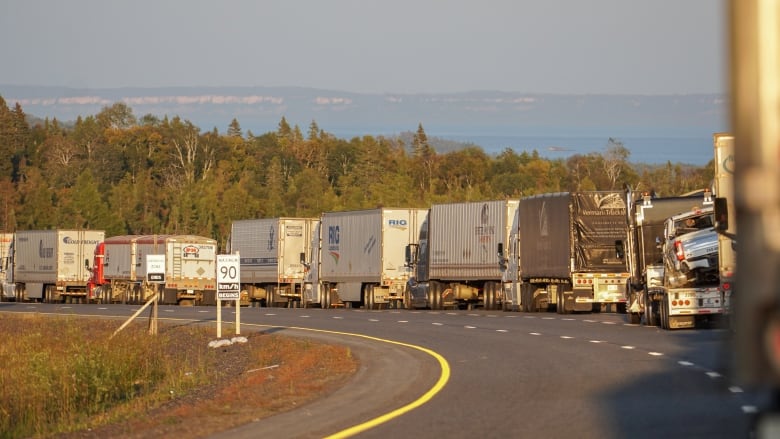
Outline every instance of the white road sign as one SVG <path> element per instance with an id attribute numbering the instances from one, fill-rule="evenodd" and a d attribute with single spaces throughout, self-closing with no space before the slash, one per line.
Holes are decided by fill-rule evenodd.
<path id="1" fill-rule="evenodd" d="M 153 283 L 165 283 L 165 254 L 146 254 L 146 267 L 147 281 Z"/>
<path id="2" fill-rule="evenodd" d="M 217 300 L 236 300 L 240 299 L 240 266 L 239 255 L 217 255 Z"/>

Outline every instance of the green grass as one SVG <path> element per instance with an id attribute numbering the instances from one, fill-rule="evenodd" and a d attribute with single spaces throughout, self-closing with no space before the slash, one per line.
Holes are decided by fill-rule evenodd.
<path id="1" fill-rule="evenodd" d="M 167 400 L 209 380 L 209 365 L 215 353 L 207 348 L 207 340 L 215 335 L 213 328 L 198 326 L 179 328 L 175 331 L 160 330 L 159 336 L 149 336 L 144 323 L 132 324 L 114 337 L 109 338 L 121 323 L 115 320 L 100 320 L 69 317 L 0 314 L 0 333 L 4 334 L 0 348 L 0 438 L 16 438 L 48 435 L 76 430 L 108 422 L 114 422 Z M 176 343 L 196 344 L 203 348 L 177 349 Z"/>

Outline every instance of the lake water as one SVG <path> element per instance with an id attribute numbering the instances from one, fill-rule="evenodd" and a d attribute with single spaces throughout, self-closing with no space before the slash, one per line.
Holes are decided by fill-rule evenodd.
<path id="1" fill-rule="evenodd" d="M 518 153 L 537 150 L 543 158 L 565 158 L 575 154 L 587 154 L 592 152 L 605 153 L 609 137 L 546 136 L 474 135 L 441 133 L 428 135 L 455 141 L 472 143 L 481 147 L 487 154 L 497 154 L 509 148 Z M 641 137 L 616 137 L 630 152 L 629 163 L 664 164 L 668 162 L 689 164 L 699 166 L 706 165 L 713 157 L 712 136 L 690 137 Z"/>

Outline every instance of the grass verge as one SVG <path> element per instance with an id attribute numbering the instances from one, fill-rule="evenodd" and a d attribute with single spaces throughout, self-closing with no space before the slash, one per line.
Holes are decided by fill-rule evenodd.
<path id="1" fill-rule="evenodd" d="M 199 325 L 162 325 L 157 336 L 148 335 L 144 323 L 132 324 L 114 338 L 108 339 L 119 325 L 118 321 L 69 317 L 0 314 L 0 330 L 6 336 L 0 350 L 0 438 L 39 437 L 158 437 L 162 436 L 201 437 L 300 406 L 340 385 L 358 368 L 348 348 L 277 335 L 249 334 L 246 342 L 215 348 L 207 347 L 215 337 L 214 327 Z"/>

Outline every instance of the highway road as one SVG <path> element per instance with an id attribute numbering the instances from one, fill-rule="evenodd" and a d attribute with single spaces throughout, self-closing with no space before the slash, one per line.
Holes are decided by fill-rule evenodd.
<path id="1" fill-rule="evenodd" d="M 350 344 L 362 365 L 353 381 L 331 396 L 290 413 L 283 414 L 221 434 L 218 438 L 281 437 L 338 437 L 383 438 L 390 437 L 507 438 L 735 438 L 748 437 L 751 414 L 764 402 L 764 395 L 739 388 L 729 379 L 728 331 L 716 329 L 669 331 L 627 324 L 624 316 L 612 314 L 583 314 L 567 315 L 489 311 L 467 311 L 241 308 L 241 331 L 271 331 Z M 103 305 L 0 304 L 1 312 L 50 312 L 129 317 L 139 306 Z M 216 307 L 187 307 L 161 306 L 159 318 L 216 321 Z M 235 323 L 235 308 L 222 308 L 224 322 Z"/>

